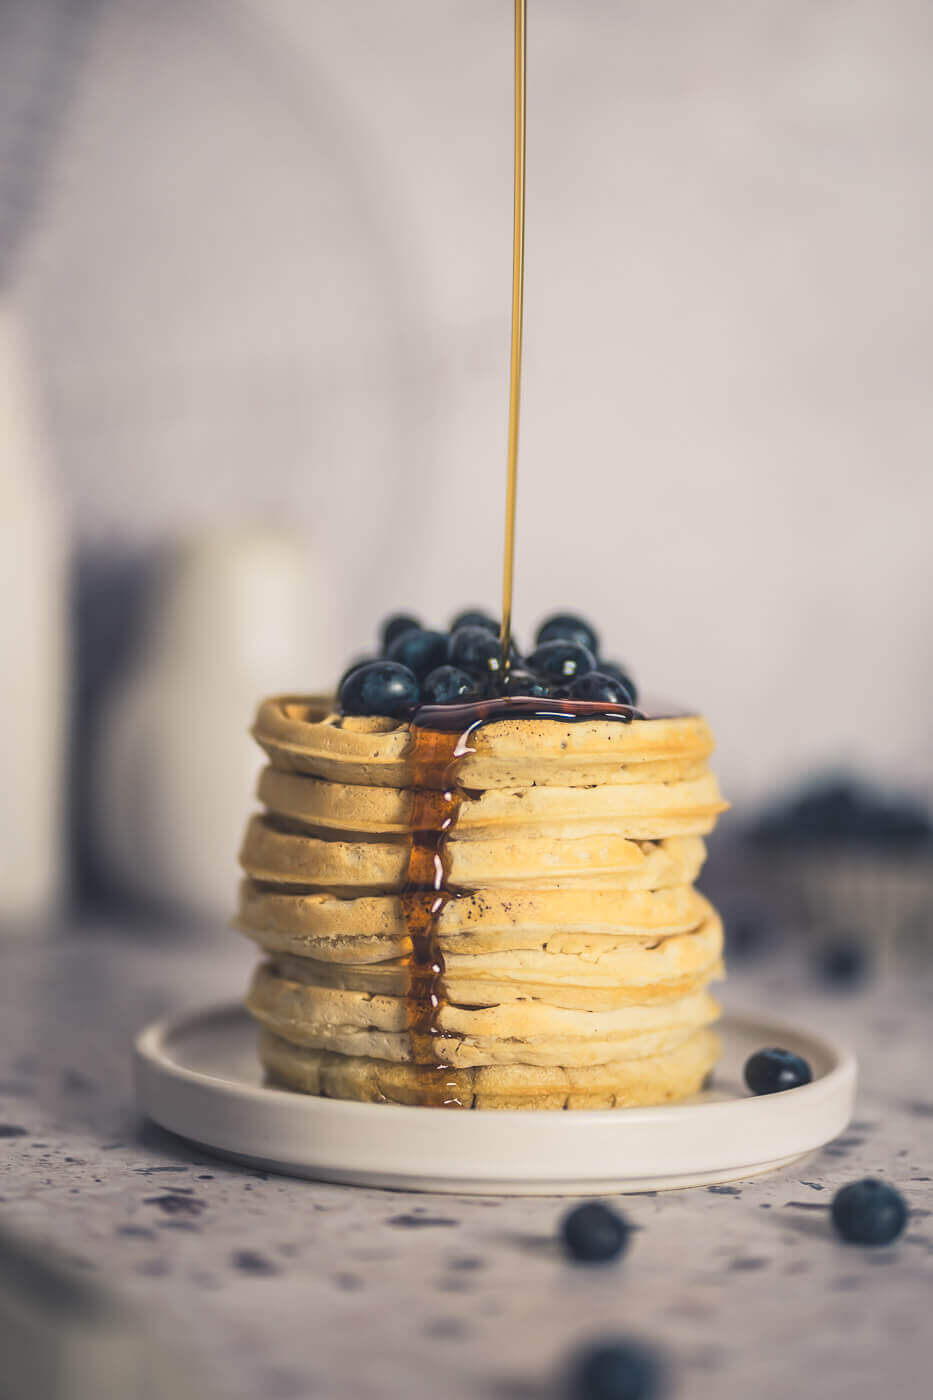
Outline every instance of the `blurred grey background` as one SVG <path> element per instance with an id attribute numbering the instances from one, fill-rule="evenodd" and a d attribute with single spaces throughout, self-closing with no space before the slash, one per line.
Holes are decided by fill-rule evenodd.
<path id="1" fill-rule="evenodd" d="M 928 697 L 933 669 L 933 569 L 930 550 L 933 326 L 929 233 L 933 216 L 933 13 L 924 0 L 751 0 L 746 5 L 530 0 L 526 366 L 518 514 L 517 627 L 523 637 L 548 610 L 572 607 L 592 617 L 647 690 L 703 707 L 718 732 L 723 787 L 745 805 L 816 768 L 841 763 L 923 794 L 933 786 Z M 498 607 L 506 421 L 511 218 L 511 8 L 506 0 L 409 0 L 363 5 L 326 0 L 38 0 L 30 15 L 82 26 L 70 92 L 10 291 L 28 338 L 54 477 L 78 561 L 79 647 L 106 669 L 132 633 L 134 579 L 162 546 L 204 528 L 247 522 L 301 527 L 322 581 L 307 611 L 329 614 L 333 632 L 294 687 L 326 686 L 390 608 L 410 608 L 437 622 L 467 603 Z"/>

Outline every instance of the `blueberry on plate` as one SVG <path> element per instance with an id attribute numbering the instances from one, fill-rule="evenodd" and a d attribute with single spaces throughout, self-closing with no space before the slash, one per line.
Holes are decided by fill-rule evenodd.
<path id="1" fill-rule="evenodd" d="M 448 645 L 448 660 L 450 664 L 469 672 L 475 676 L 486 678 L 499 675 L 502 670 L 502 655 L 498 636 L 481 626 L 468 625 L 459 628 L 451 634 Z"/>
<path id="2" fill-rule="evenodd" d="M 896 1239 L 904 1230 L 908 1216 L 908 1207 L 903 1197 L 894 1187 L 876 1178 L 865 1178 L 841 1188 L 833 1198 L 831 1212 L 833 1224 L 838 1233 L 848 1242 L 869 1245 L 885 1245 Z"/>
<path id="3" fill-rule="evenodd" d="M 584 647 L 594 655 L 598 655 L 599 649 L 598 637 L 594 630 L 586 621 L 575 615 L 569 614 L 558 614 L 550 617 L 541 624 L 536 635 L 535 640 L 537 646 L 556 640 L 572 641 Z"/>
<path id="4" fill-rule="evenodd" d="M 631 1227 L 624 1217 L 607 1205 L 597 1201 L 583 1204 L 572 1209 L 564 1216 L 561 1226 L 561 1234 L 566 1249 L 575 1260 L 582 1262 L 604 1262 L 616 1258 L 624 1252 L 629 1242 Z"/>
<path id="5" fill-rule="evenodd" d="M 349 674 L 341 685 L 338 699 L 341 711 L 350 715 L 374 715 L 406 719 L 419 702 L 418 680 L 410 669 L 393 661 L 381 660 L 363 666 Z"/>
<path id="6" fill-rule="evenodd" d="M 642 1343 L 628 1338 L 617 1338 L 590 1345 L 577 1354 L 570 1372 L 568 1392 L 572 1400 L 660 1400 L 665 1380 L 663 1363 L 660 1355 Z"/>
<path id="7" fill-rule="evenodd" d="M 414 629 L 420 629 L 422 625 L 419 620 L 412 616 L 404 614 L 395 614 L 385 620 L 381 627 L 380 634 L 383 654 L 387 653 L 389 647 L 396 639 L 407 631 Z"/>
<path id="8" fill-rule="evenodd" d="M 624 682 L 606 673 L 596 670 L 577 676 L 569 687 L 569 698 L 582 701 L 628 705 L 633 704 L 633 696 Z"/>
<path id="9" fill-rule="evenodd" d="M 504 696 L 519 698 L 549 698 L 553 692 L 546 682 L 521 666 L 511 665 L 508 671 L 501 677 L 501 692 Z"/>
<path id="10" fill-rule="evenodd" d="M 466 610 L 453 619 L 450 625 L 450 631 L 453 632 L 464 626 L 479 626 L 493 633 L 498 636 L 500 631 L 500 624 L 488 614 L 481 610 Z"/>
<path id="11" fill-rule="evenodd" d="M 461 704 L 470 702 L 480 698 L 480 688 L 473 676 L 460 668 L 444 663 L 430 672 L 421 684 L 421 696 L 423 703 L 433 705 Z"/>
<path id="12" fill-rule="evenodd" d="M 637 703 L 638 693 L 636 684 L 624 667 L 615 662 L 598 659 L 597 664 L 597 670 L 601 673 L 611 676 L 620 681 L 625 685 L 632 697 L 631 703 Z"/>
<path id="13" fill-rule="evenodd" d="M 750 1056 L 744 1067 L 745 1083 L 754 1095 L 764 1095 L 795 1088 L 810 1083 L 812 1079 L 812 1070 L 805 1059 L 783 1048 L 766 1048 Z"/>
<path id="14" fill-rule="evenodd" d="M 596 665 L 594 653 L 585 646 L 571 640 L 548 640 L 537 647 L 527 659 L 527 666 L 531 671 L 568 684 L 580 675 L 595 670 Z"/>
<path id="15" fill-rule="evenodd" d="M 448 638 L 446 633 L 420 628 L 407 630 L 395 638 L 387 649 L 387 658 L 407 667 L 420 680 L 446 661 Z"/>

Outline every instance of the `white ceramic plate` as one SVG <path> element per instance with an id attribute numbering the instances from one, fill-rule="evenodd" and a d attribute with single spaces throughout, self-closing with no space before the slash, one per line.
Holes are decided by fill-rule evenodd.
<path id="1" fill-rule="evenodd" d="M 462 1111 L 336 1101 L 265 1086 L 255 1053 L 255 1026 L 238 1005 L 222 1005 L 159 1022 L 140 1033 L 135 1046 L 137 1092 L 142 1109 L 155 1123 L 224 1156 L 284 1173 L 351 1184 L 455 1193 L 574 1195 L 667 1189 L 717 1183 L 761 1174 L 791 1162 L 837 1136 L 850 1120 L 857 1072 L 854 1057 L 836 1044 L 793 1026 L 731 1013 L 722 1022 L 724 1052 L 712 1087 L 690 1101 L 669 1107 L 590 1111 Z M 765 1046 L 781 1046 L 805 1056 L 814 1072 L 812 1084 L 771 1096 L 751 1097 L 742 1086 L 742 1068 L 748 1055 Z"/>

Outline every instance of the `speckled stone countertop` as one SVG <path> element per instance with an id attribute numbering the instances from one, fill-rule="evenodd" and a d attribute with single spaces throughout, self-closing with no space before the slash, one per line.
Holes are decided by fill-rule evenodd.
<path id="1" fill-rule="evenodd" d="M 786 952 L 733 971 L 725 998 L 731 1006 L 760 1007 L 838 1034 L 858 1049 L 862 1071 L 855 1119 L 844 1137 L 796 1166 L 753 1182 L 620 1200 L 638 1233 L 623 1261 L 596 1269 L 567 1263 L 554 1239 L 564 1201 L 405 1195 L 292 1180 L 229 1166 L 140 1121 L 132 1100 L 129 1046 L 133 1031 L 165 1011 L 240 994 L 253 956 L 235 937 L 95 928 L 41 937 L 22 935 L 0 941 L 0 1222 L 40 1243 L 52 1241 L 77 1267 L 133 1301 L 199 1359 L 217 1394 L 233 1400 L 384 1397 L 517 1400 L 559 1395 L 558 1377 L 568 1352 L 591 1337 L 620 1331 L 653 1340 L 671 1357 L 674 1395 L 691 1400 L 784 1400 L 788 1397 L 918 1400 L 931 1394 L 933 1270 L 933 1112 L 931 978 L 912 978 L 846 993 L 821 992 L 796 956 Z M 905 1236 L 893 1247 L 869 1250 L 842 1244 L 831 1233 L 827 1209 L 835 1187 L 866 1174 L 882 1175 L 905 1192 L 913 1213 Z"/>

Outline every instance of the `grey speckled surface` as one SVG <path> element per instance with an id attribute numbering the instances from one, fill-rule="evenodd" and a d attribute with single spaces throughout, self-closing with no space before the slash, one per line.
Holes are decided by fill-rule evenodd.
<path id="1" fill-rule="evenodd" d="M 140 1122 L 132 1101 L 128 1046 L 132 1031 L 163 1011 L 238 994 L 252 957 L 231 935 L 190 938 L 98 929 L 57 937 L 11 939 L 0 944 L 0 1221 L 56 1245 L 80 1268 L 138 1303 L 201 1357 L 221 1396 L 301 1400 L 306 1397 L 528 1397 L 554 1395 L 562 1357 L 587 1336 L 622 1330 L 657 1340 L 675 1367 L 674 1394 L 690 1400 L 783 1400 L 787 1397 L 928 1397 L 933 1349 L 928 1321 L 933 1290 L 933 1104 L 930 979 L 913 979 L 847 995 L 820 995 L 792 956 L 757 963 L 730 981 L 727 1000 L 734 1006 L 757 1005 L 842 1034 L 861 1054 L 861 1084 L 855 1121 L 838 1142 L 785 1172 L 747 1184 L 625 1199 L 622 1206 L 639 1230 L 622 1264 L 594 1270 L 567 1264 L 553 1241 L 562 1201 L 409 1196 L 268 1177 L 223 1164 Z M 884 1175 L 905 1191 L 913 1212 L 899 1244 L 873 1252 L 842 1245 L 830 1233 L 827 1211 L 834 1187 L 868 1173 Z"/>

